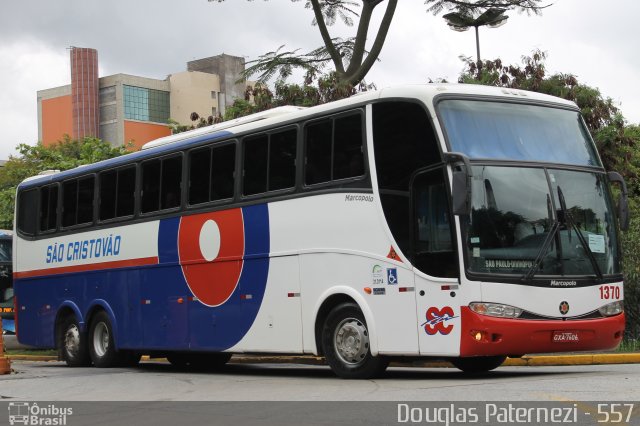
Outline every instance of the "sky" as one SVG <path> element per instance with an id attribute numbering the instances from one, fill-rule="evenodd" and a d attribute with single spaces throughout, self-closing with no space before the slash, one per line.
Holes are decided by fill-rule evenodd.
<path id="1" fill-rule="evenodd" d="M 221 3 L 204 0 L 23 0 L 4 2 L 0 22 L 0 159 L 8 159 L 18 143 L 37 144 L 37 90 L 70 84 L 69 46 L 90 47 L 98 50 L 100 76 L 123 73 L 163 79 L 169 74 L 186 70 L 186 62 L 223 53 L 245 57 L 248 62 L 283 45 L 290 49 L 310 50 L 323 44 L 317 28 L 310 25 L 314 14 L 304 7 L 304 1 L 278 0 L 263 1 L 227 0 Z M 550 0 L 553 4 L 537 16 L 510 11 L 507 23 L 498 29 L 480 28 L 481 58 L 487 59 L 501 58 L 504 64 L 519 64 L 523 55 L 530 55 L 536 48 L 547 52 L 547 72 L 573 73 L 580 82 L 598 88 L 604 96 L 611 97 L 630 123 L 640 123 L 640 85 L 636 79 L 640 70 L 640 58 L 638 54 L 640 3 L 636 0 Z M 365 79 L 380 88 L 393 85 L 423 83 L 440 78 L 455 82 L 463 67 L 460 55 L 475 57 L 475 35 L 473 30 L 461 33 L 450 30 L 441 16 L 429 14 L 423 0 L 400 0 L 380 58 Z M 350 37 L 356 29 L 337 24 L 330 28 L 331 36 Z M 384 2 L 376 10 L 374 21 L 379 22 L 384 11 Z M 374 39 L 375 24 L 368 38 Z"/>

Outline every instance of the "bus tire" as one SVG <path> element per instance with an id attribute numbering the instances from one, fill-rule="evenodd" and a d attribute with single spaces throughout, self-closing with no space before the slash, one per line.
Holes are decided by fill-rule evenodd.
<path id="1" fill-rule="evenodd" d="M 369 333 L 363 313 L 355 303 L 342 303 L 331 310 L 326 318 L 322 331 L 322 346 L 325 357 L 333 372 L 338 376 L 345 379 L 368 379 L 376 377 L 382 374 L 388 366 L 389 361 L 386 357 L 380 356 L 375 357 L 371 355 L 369 340 Z"/>
<path id="2" fill-rule="evenodd" d="M 91 359 L 95 367 L 102 368 L 107 368 L 117 366 L 121 364 L 123 354 L 119 353 L 115 350 L 115 346 L 113 338 L 113 329 L 108 316 L 105 311 L 99 311 L 93 318 L 90 325 L 88 342 Z"/>
<path id="3" fill-rule="evenodd" d="M 87 345 L 87 335 L 81 331 L 78 322 L 74 315 L 68 315 L 62 322 L 59 329 L 59 351 L 61 359 L 66 362 L 67 366 L 72 367 L 83 367 L 91 365 L 91 361 Z"/>
<path id="4" fill-rule="evenodd" d="M 481 356 L 477 357 L 454 358 L 450 360 L 455 367 L 466 373 L 474 374 L 487 372 L 498 368 L 506 360 L 506 356 Z"/>

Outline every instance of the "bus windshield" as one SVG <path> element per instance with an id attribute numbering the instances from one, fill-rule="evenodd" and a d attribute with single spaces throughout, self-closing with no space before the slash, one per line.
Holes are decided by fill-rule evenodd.
<path id="1" fill-rule="evenodd" d="M 10 239 L 0 239 L 0 262 L 12 262 L 12 240 Z"/>
<path id="2" fill-rule="evenodd" d="M 499 274 L 516 274 L 523 277 L 530 277 L 534 275 L 571 276 L 611 275 L 620 273 L 620 262 L 616 237 L 616 226 L 604 176 L 597 173 L 551 169 L 496 166 L 474 166 L 472 182 L 472 212 L 464 223 L 469 272 Z"/>
<path id="3" fill-rule="evenodd" d="M 597 153 L 577 111 L 525 104 L 470 100 L 443 100 L 437 105 L 444 125 L 451 151 L 462 152 L 470 158 L 546 162 L 592 166 L 602 166 Z"/>

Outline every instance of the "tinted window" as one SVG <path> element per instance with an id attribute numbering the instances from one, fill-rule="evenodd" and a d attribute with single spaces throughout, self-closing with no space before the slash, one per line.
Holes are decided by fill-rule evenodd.
<path id="1" fill-rule="evenodd" d="M 208 147 L 192 151 L 189 155 L 189 204 L 192 205 L 206 202 L 233 198 L 234 191 L 235 165 L 235 143 L 214 147 Z"/>
<path id="2" fill-rule="evenodd" d="M 401 251 L 408 257 L 413 257 L 411 229 L 416 226 L 416 215 L 422 212 L 411 212 L 411 179 L 419 170 L 441 162 L 441 158 L 437 141 L 428 116 L 424 108 L 415 103 L 395 101 L 377 103 L 373 105 L 373 135 L 375 164 L 381 202 L 385 218 L 395 240 Z M 432 191 L 428 196 L 433 196 L 436 187 L 428 185 L 423 191 Z M 432 275 L 440 275 L 432 271 L 426 271 Z M 423 176 L 422 183 L 427 178 Z M 422 256 L 423 260 L 428 258 Z"/>
<path id="3" fill-rule="evenodd" d="M 145 213 L 159 210 L 179 207 L 181 203 L 182 160 L 181 155 L 166 158 L 147 161 L 142 164 L 142 212 Z"/>
<path id="4" fill-rule="evenodd" d="M 219 200 L 232 198 L 234 193 L 235 159 L 236 148 L 234 143 L 213 148 L 212 153 L 211 188 L 211 200 Z"/>
<path id="5" fill-rule="evenodd" d="M 326 182 L 333 180 L 357 177 L 364 175 L 363 132 L 361 114 L 353 114 L 316 122 L 306 126 L 305 134 L 306 160 L 305 183 L 309 185 Z"/>
<path id="6" fill-rule="evenodd" d="M 160 160 L 153 160 L 142 163 L 142 192 L 141 196 L 142 200 L 142 205 L 141 209 L 143 213 L 145 213 L 159 210 L 160 178 L 161 168 L 161 164 Z"/>
<path id="7" fill-rule="evenodd" d="M 40 188 L 40 231 L 50 231 L 56 229 L 58 218 L 58 185 L 51 185 Z"/>
<path id="8" fill-rule="evenodd" d="M 290 188 L 295 185 L 296 165 L 297 131 L 294 129 L 286 131 L 272 134 L 270 138 L 269 164 L 268 183 L 268 188 L 270 191 L 274 190 Z"/>
<path id="9" fill-rule="evenodd" d="M 335 120 L 333 179 L 340 179 L 360 176 L 364 174 L 363 140 L 362 127 L 360 115 L 353 115 Z"/>
<path id="10" fill-rule="evenodd" d="M 181 204 L 181 190 L 182 168 L 182 156 L 177 156 L 162 160 L 161 203 L 161 208 L 166 209 L 179 207 Z"/>
<path id="11" fill-rule="evenodd" d="M 189 162 L 190 166 L 189 173 L 189 193 L 188 200 L 191 205 L 209 201 L 210 188 L 211 184 L 210 180 L 211 172 L 211 148 L 205 148 L 192 151 L 189 155 Z"/>
<path id="12" fill-rule="evenodd" d="M 37 188 L 20 192 L 18 199 L 18 216 L 17 221 L 18 227 L 23 233 L 31 235 L 35 234 L 36 228 L 38 209 L 37 210 L 38 192 Z"/>
<path id="13" fill-rule="evenodd" d="M 297 129 L 291 129 L 285 131 L 245 138 L 244 145 L 245 152 L 244 159 L 244 179 L 243 194 L 248 195 L 295 187 L 296 169 Z"/>
<path id="14" fill-rule="evenodd" d="M 117 186 L 117 171 L 108 171 L 100 174 L 99 182 L 100 184 L 100 207 L 99 220 L 107 220 L 115 217 Z"/>
<path id="15" fill-rule="evenodd" d="M 306 126 L 305 140 L 306 150 L 306 162 L 305 183 L 308 185 L 331 181 L 331 175 L 332 139 L 332 120 L 326 120 Z"/>
<path id="16" fill-rule="evenodd" d="M 444 168 L 439 168 L 432 171 L 420 173 L 415 178 L 412 189 L 414 212 L 414 241 L 412 254 L 414 266 L 429 275 L 440 277 L 458 277 L 458 267 L 457 258 L 452 241 L 452 217 L 449 211 L 449 205 L 445 180 Z"/>
<path id="17" fill-rule="evenodd" d="M 77 207 L 77 181 L 75 180 L 64 182 L 62 188 L 63 192 L 62 209 L 62 226 L 65 227 L 75 225 L 76 221 Z"/>
<path id="18" fill-rule="evenodd" d="M 100 174 L 100 220 L 106 220 L 120 217 L 133 215 L 135 204 L 135 189 L 136 167 L 123 168 L 123 169 L 107 171 Z"/>
<path id="19" fill-rule="evenodd" d="M 266 192 L 267 188 L 268 147 L 268 135 L 261 135 L 256 137 L 249 137 L 244 140 L 244 168 L 243 191 L 243 195 L 250 195 L 258 193 Z"/>
<path id="20" fill-rule="evenodd" d="M 136 168 L 134 167 L 127 168 L 118 170 L 116 214 L 118 217 L 134 215 L 135 207 L 135 197 L 136 175 Z"/>
<path id="21" fill-rule="evenodd" d="M 87 177 L 86 178 L 74 179 L 63 183 L 62 224 L 63 227 L 68 227 L 80 224 L 89 223 L 93 221 L 94 177 Z"/>

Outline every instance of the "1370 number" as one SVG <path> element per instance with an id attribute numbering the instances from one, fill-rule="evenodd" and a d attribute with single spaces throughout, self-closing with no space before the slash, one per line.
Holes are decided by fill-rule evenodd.
<path id="1" fill-rule="evenodd" d="M 601 300 L 602 299 L 606 300 L 613 299 L 620 299 L 620 286 L 604 285 L 599 287 Z"/>

